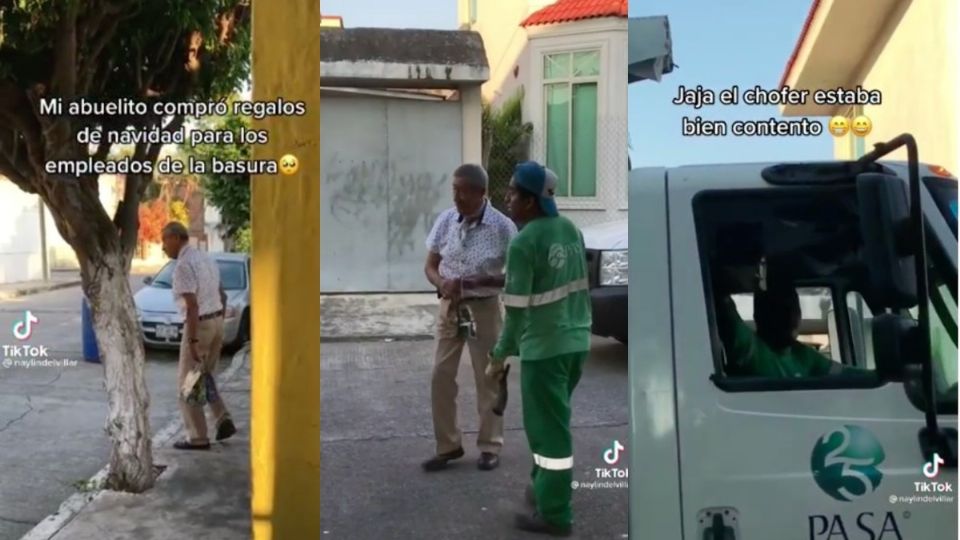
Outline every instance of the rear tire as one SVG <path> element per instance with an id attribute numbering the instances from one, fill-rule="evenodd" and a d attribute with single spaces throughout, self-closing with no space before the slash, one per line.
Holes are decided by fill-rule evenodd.
<path id="1" fill-rule="evenodd" d="M 246 343 L 249 339 L 250 331 L 249 309 L 245 309 L 242 315 L 237 334 L 233 342 L 228 345 L 227 349 L 231 352 L 239 351 Z"/>

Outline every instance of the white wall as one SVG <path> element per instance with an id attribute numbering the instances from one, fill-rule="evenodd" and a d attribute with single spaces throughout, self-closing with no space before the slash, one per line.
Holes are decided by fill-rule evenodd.
<path id="1" fill-rule="evenodd" d="M 220 252 L 224 251 L 224 243 L 221 237 L 218 227 L 221 223 L 221 216 L 219 210 L 211 204 L 206 203 L 204 213 L 204 230 L 208 241 L 207 249 L 211 252 Z"/>
<path id="2" fill-rule="evenodd" d="M 479 137 L 474 137 L 474 148 L 465 148 L 463 122 L 466 116 L 475 120 L 475 114 L 463 108 L 467 105 L 454 101 L 431 101 L 378 97 L 339 97 L 324 94 L 321 110 L 321 132 L 337 134 L 325 139 L 321 154 L 323 177 L 321 187 L 321 249 L 324 262 L 320 278 L 323 292 L 411 292 L 431 289 L 422 274 L 426 254 L 425 239 L 438 214 L 452 205 L 451 172 L 464 161 L 464 155 L 480 157 Z"/>
<path id="3" fill-rule="evenodd" d="M 863 106 L 863 112 L 872 120 L 873 129 L 866 139 L 864 147 L 869 152 L 877 142 L 886 141 L 905 132 L 911 133 L 917 139 L 919 158 L 922 162 L 945 167 L 955 175 L 960 174 L 958 160 L 958 95 L 957 76 L 960 59 L 957 43 L 957 27 L 945 22 L 955 23 L 958 2 L 945 1 L 912 2 L 887 42 L 883 43 L 876 62 L 856 79 L 863 82 L 863 88 L 882 90 L 883 104 L 878 106 Z M 906 148 L 900 148 L 884 159 L 907 160 Z M 931 51 L 927 56 L 918 51 Z"/>
<path id="4" fill-rule="evenodd" d="M 35 195 L 26 193 L 6 178 L 0 177 L 0 284 L 43 279 L 40 227 L 39 198 Z"/>
<path id="5" fill-rule="evenodd" d="M 504 99 L 510 98 L 521 85 L 519 79 L 513 75 L 514 67 L 519 66 L 521 75 L 526 72 L 524 61 L 527 42 L 527 31 L 519 25 L 527 16 L 548 4 L 553 0 L 499 0 L 495 2 L 484 0 L 474 0 L 478 2 L 477 21 L 468 28 L 481 34 L 490 70 L 490 78 L 482 87 L 482 98 L 497 107 Z M 468 0 L 459 0 L 458 5 L 461 24 L 469 24 Z"/>

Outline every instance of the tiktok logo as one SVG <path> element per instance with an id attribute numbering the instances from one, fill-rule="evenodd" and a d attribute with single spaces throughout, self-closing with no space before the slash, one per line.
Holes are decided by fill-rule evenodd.
<path id="1" fill-rule="evenodd" d="M 15 322 L 12 328 L 13 334 L 16 339 L 20 341 L 25 341 L 29 339 L 33 332 L 34 325 L 40 321 L 31 311 L 27 310 L 24 313 L 23 319 Z"/>
<path id="2" fill-rule="evenodd" d="M 926 463 L 923 468 L 923 474 L 928 478 L 932 479 L 937 477 L 939 473 L 940 464 L 941 465 L 945 463 L 944 459 L 940 457 L 938 453 L 934 453 L 931 462 Z"/>
<path id="3" fill-rule="evenodd" d="M 617 464 L 620 458 L 620 452 L 625 449 L 623 445 L 617 440 L 613 440 L 613 446 L 605 451 L 603 455 L 603 458 L 606 463 L 610 465 L 614 465 Z"/>

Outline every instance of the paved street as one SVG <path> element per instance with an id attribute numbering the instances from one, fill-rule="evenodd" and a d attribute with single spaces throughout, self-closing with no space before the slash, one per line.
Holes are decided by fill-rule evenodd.
<path id="1" fill-rule="evenodd" d="M 56 511 L 64 500 L 76 491 L 76 483 L 85 481 L 105 465 L 109 454 L 109 443 L 103 429 L 107 411 L 102 365 L 83 362 L 80 311 L 82 293 L 78 286 L 0 302 L 0 346 L 18 343 L 10 334 L 10 327 L 28 308 L 40 319 L 28 344 L 47 347 L 50 358 L 75 360 L 77 364 L 60 367 L 22 367 L 0 368 L 0 540 L 16 540 L 47 515 Z M 147 379 L 151 398 L 150 421 L 155 434 L 174 417 L 176 402 L 176 353 L 147 351 Z M 134 289 L 142 287 L 142 276 L 130 277 Z M 221 362 L 221 367 L 230 363 L 228 357 Z"/>
<path id="2" fill-rule="evenodd" d="M 433 345 L 431 341 L 382 342 L 322 344 L 322 398 L 321 517 L 325 538 L 354 540 L 434 538 L 497 539 L 528 538 L 511 528 L 513 512 L 523 509 L 523 490 L 529 478 L 530 456 L 521 422 L 518 366 L 511 373 L 511 398 L 505 418 L 506 438 L 500 467 L 492 472 L 479 471 L 474 464 L 479 454 L 474 445 L 477 423 L 473 377 L 466 355 L 461 365 L 459 409 L 467 456 L 445 471 L 427 474 L 419 466 L 434 450 L 429 391 Z M 616 438 L 624 444 L 628 435 L 628 405 L 626 347 L 614 342 L 598 339 L 582 380 L 574 395 L 575 480 L 588 483 L 596 479 L 596 467 L 607 467 L 601 456 Z M 574 491 L 575 537 L 604 539 L 627 538 L 627 488 Z"/>

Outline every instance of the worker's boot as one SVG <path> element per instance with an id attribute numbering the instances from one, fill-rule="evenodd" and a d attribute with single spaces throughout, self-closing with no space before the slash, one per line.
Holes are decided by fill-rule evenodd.
<path id="1" fill-rule="evenodd" d="M 525 500 L 526 504 L 532 508 L 530 509 L 536 509 L 536 496 L 535 491 L 532 485 L 528 485 L 525 490 Z"/>
<path id="2" fill-rule="evenodd" d="M 537 512 L 531 515 L 523 514 L 516 515 L 515 520 L 515 528 L 528 532 L 548 535 L 556 537 L 568 537 L 572 535 L 572 526 L 568 525 L 564 526 L 551 524 L 545 521 Z"/>

